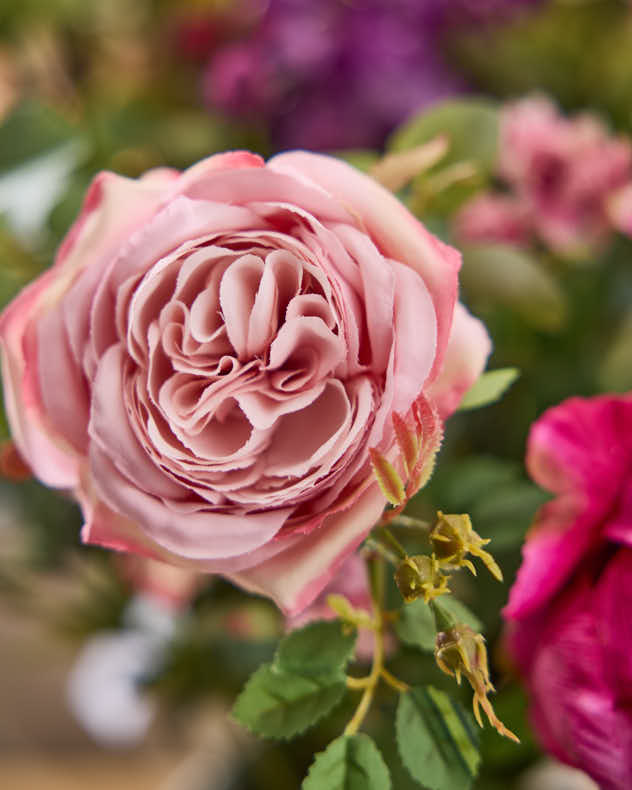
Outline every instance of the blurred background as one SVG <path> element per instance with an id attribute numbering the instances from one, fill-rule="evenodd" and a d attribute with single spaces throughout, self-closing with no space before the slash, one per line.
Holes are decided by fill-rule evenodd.
<path id="1" fill-rule="evenodd" d="M 338 153 L 367 170 L 386 152 L 404 151 L 446 132 L 451 143 L 446 158 L 401 189 L 400 196 L 433 231 L 465 248 L 463 299 L 486 321 L 495 344 L 491 367 L 519 367 L 521 376 L 501 403 L 451 419 L 437 472 L 414 506 L 415 513 L 470 512 L 477 532 L 488 538 L 507 579 L 501 586 L 480 576 L 475 587 L 464 577 L 459 594 L 483 620 L 493 656 L 499 716 L 522 737 L 519 748 L 483 731 L 483 770 L 475 786 L 482 789 L 591 788 L 589 779 L 545 763 L 528 726 L 525 695 L 502 648 L 500 612 L 520 559 L 520 544 L 538 506 L 548 498 L 524 474 L 523 459 L 528 426 L 547 407 L 570 395 L 632 389 L 632 242 L 619 227 L 571 253 L 548 240 L 467 239 L 461 212 L 474 196 L 498 188 L 498 117 L 505 103 L 537 92 L 548 96 L 569 116 L 585 111 L 599 117 L 612 137 L 632 134 L 632 9 L 625 0 L 61 0 L 0 0 L 0 301 L 2 305 L 51 262 L 95 172 L 107 168 L 133 177 L 162 164 L 182 169 L 212 152 L 244 147 L 267 155 L 292 147 Z M 79 543 L 80 513 L 70 501 L 23 477 L 9 450 L 0 459 L 6 478 L 0 484 L 0 784 L 8 790 L 99 788 L 178 790 L 257 790 L 298 788 L 312 756 L 338 732 L 346 710 L 290 746 L 251 741 L 226 715 L 237 691 L 260 662 L 270 657 L 284 625 L 271 604 L 241 594 L 220 580 L 168 578 Z M 432 659 L 405 648 L 398 658 L 403 674 L 429 672 Z M 396 789 L 413 787 L 402 771 L 393 777 Z M 383 733 L 382 750 L 394 749 Z"/>

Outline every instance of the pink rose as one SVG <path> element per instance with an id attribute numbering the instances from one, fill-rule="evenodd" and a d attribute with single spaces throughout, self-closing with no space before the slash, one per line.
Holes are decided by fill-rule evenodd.
<path id="1" fill-rule="evenodd" d="M 593 115 L 579 115 L 570 119 L 560 115 L 554 104 L 546 98 L 535 96 L 508 105 L 502 116 L 499 143 L 499 172 L 513 187 L 532 212 L 534 226 L 539 236 L 554 249 L 563 254 L 581 254 L 604 238 L 610 225 L 607 213 L 607 202 L 610 195 L 629 181 L 632 174 L 632 150 L 629 141 L 611 136 L 605 126 Z"/>
<path id="2" fill-rule="evenodd" d="M 287 612 L 297 612 L 314 599 L 379 518 L 385 503 L 369 469 L 369 448 L 388 453 L 393 445 L 392 413 L 405 413 L 422 392 L 446 413 L 483 369 L 490 342 L 482 325 L 456 304 L 459 254 L 430 235 L 393 196 L 368 177 L 332 158 L 301 152 L 285 153 L 265 163 L 253 154 L 238 152 L 212 156 L 183 173 L 160 169 L 134 181 L 105 172 L 97 176 L 52 268 L 22 292 L 0 317 L 6 407 L 17 447 L 43 483 L 73 491 L 84 512 L 83 541 L 223 574 L 249 590 L 269 595 Z"/>
<path id="3" fill-rule="evenodd" d="M 532 427 L 526 460 L 532 477 L 557 497 L 541 508 L 523 551 L 524 559 L 504 614 L 509 619 L 509 643 L 527 682 L 531 694 L 533 722 L 545 746 L 560 759 L 591 774 L 603 789 L 624 790 L 632 785 L 632 715 L 629 708 L 632 683 L 632 631 L 629 623 L 632 591 L 632 396 L 604 396 L 587 399 L 573 398 L 546 412 Z"/>

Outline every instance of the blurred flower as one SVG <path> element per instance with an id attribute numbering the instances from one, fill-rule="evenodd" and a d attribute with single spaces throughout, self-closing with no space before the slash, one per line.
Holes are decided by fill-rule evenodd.
<path id="1" fill-rule="evenodd" d="M 585 254 L 605 237 L 610 227 L 606 207 L 609 196 L 629 181 L 632 175 L 632 148 L 629 141 L 612 136 L 597 118 L 588 114 L 564 118 L 549 99 L 535 96 L 508 105 L 502 114 L 499 141 L 499 170 L 519 199 L 530 209 L 536 234 L 546 243 L 561 254 L 572 256 Z"/>
<path id="2" fill-rule="evenodd" d="M 453 226 L 456 237 L 463 243 L 496 242 L 523 246 L 528 243 L 532 235 L 532 227 L 529 209 L 523 201 L 513 196 L 500 194 L 482 193 L 466 202 L 454 217 Z"/>
<path id="3" fill-rule="evenodd" d="M 465 90 L 466 82 L 444 59 L 439 43 L 450 30 L 465 24 L 506 17 L 508 10 L 534 4 L 534 0 L 476 3 L 471 0 L 427 0 L 423 1 L 403 0 L 388 4 L 372 0 L 350 3 L 333 0 L 314 3 L 303 0 L 270 0 L 260 23 L 252 29 L 250 37 L 232 42 L 212 55 L 204 79 L 204 95 L 208 104 L 248 120 L 263 121 L 269 128 L 275 146 L 321 149 L 379 146 L 390 131 L 414 111 L 438 99 Z"/>
<path id="4" fill-rule="evenodd" d="M 632 632 L 629 615 L 632 605 L 632 507 L 632 396 L 606 396 L 587 399 L 573 398 L 548 411 L 532 428 L 527 457 L 530 473 L 537 482 L 558 496 L 542 507 L 524 549 L 524 560 L 504 614 L 511 621 L 510 646 L 525 676 L 531 694 L 533 722 L 546 748 L 565 762 L 587 771 L 605 790 L 622 790 L 632 783 L 632 715 L 630 707 L 632 682 Z"/>

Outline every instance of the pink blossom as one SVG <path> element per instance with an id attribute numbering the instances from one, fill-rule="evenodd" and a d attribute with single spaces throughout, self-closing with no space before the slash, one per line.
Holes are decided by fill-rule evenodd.
<path id="1" fill-rule="evenodd" d="M 446 413 L 482 371 L 490 346 L 484 327 L 457 304 L 458 253 L 435 238 L 388 192 L 367 176 L 336 159 L 302 152 L 285 153 L 267 162 L 245 151 L 209 157 L 183 173 L 169 170 L 152 171 L 136 181 L 103 172 L 96 178 L 52 268 L 21 292 L 0 317 L 0 338 L 6 406 L 16 447 L 42 482 L 71 491 L 83 508 L 85 541 L 227 576 L 246 589 L 271 596 L 288 614 L 301 610 L 318 595 L 378 520 L 385 503 L 370 469 L 369 449 L 389 454 L 394 448 L 393 412 L 406 414 L 420 396 Z"/>
<path id="2" fill-rule="evenodd" d="M 562 254 L 573 255 L 583 253 L 603 239 L 610 227 L 605 205 L 609 196 L 629 181 L 632 173 L 632 148 L 627 140 L 613 137 L 598 119 L 587 114 L 565 119 L 552 102 L 543 97 L 531 97 L 509 105 L 502 115 L 499 144 L 499 172 L 515 190 L 518 197 L 531 208 L 535 228 L 543 241 Z"/>
<path id="3" fill-rule="evenodd" d="M 632 710 L 629 706 L 632 675 L 632 632 L 629 615 L 632 601 L 632 396 L 604 396 L 587 399 L 573 398 L 552 409 L 534 424 L 528 443 L 527 465 L 534 480 L 557 496 L 541 508 L 523 550 L 524 559 L 505 611 L 510 627 L 510 646 L 523 672 L 531 694 L 534 725 L 545 746 L 560 759 L 589 773 L 606 789 L 623 790 L 632 783 Z"/>
<path id="4" fill-rule="evenodd" d="M 529 208 L 523 201 L 512 196 L 497 194 L 486 193 L 475 196 L 463 205 L 453 219 L 453 228 L 456 236 L 462 243 L 506 243 L 516 245 L 526 245 L 532 236 L 532 226 Z"/>

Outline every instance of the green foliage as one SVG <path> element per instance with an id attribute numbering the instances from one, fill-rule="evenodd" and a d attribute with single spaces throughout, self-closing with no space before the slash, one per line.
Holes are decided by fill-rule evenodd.
<path id="1" fill-rule="evenodd" d="M 378 749 L 370 737 L 364 734 L 358 734 L 353 736 L 343 736 L 333 741 L 324 752 L 317 755 L 302 786 L 302 790 L 391 790 L 391 781 L 387 767 Z"/>
<path id="2" fill-rule="evenodd" d="M 50 107 L 34 100 L 27 100 L 18 105 L 0 126 L 0 171 L 10 170 L 67 142 L 74 136 L 75 130 L 59 113 Z"/>
<path id="3" fill-rule="evenodd" d="M 237 720 L 255 733 L 266 737 L 279 738 L 290 738 L 303 732 L 332 710 L 345 693 L 346 687 L 344 676 L 341 672 L 308 677 L 285 671 L 273 663 L 261 666 L 250 678 L 235 704 L 233 714 Z"/>
<path id="4" fill-rule="evenodd" d="M 446 694 L 430 686 L 416 687 L 401 695 L 397 711 L 396 724 L 397 741 L 401 758 L 412 777 L 429 790 L 466 790 L 477 773 L 480 760 L 477 734 L 474 723 L 459 703 L 453 700 Z"/>
<path id="5" fill-rule="evenodd" d="M 632 311 L 628 311 L 610 341 L 604 357 L 599 367 L 598 375 L 601 386 L 605 391 L 614 391 L 625 392 L 632 389 Z"/>
<path id="6" fill-rule="evenodd" d="M 480 98 L 465 98 L 445 101 L 421 112 L 397 130 L 390 141 L 389 150 L 399 152 L 418 146 L 444 134 L 448 140 L 448 150 L 436 166 L 421 174 L 414 180 L 408 202 L 411 210 L 425 218 L 435 215 L 442 217 L 450 213 L 474 193 L 488 183 L 493 174 L 497 152 L 498 128 L 498 106 L 494 100 Z"/>
<path id="7" fill-rule="evenodd" d="M 430 606 L 421 599 L 412 602 L 402 607 L 399 618 L 396 623 L 395 628 L 398 637 L 405 643 L 429 652 L 434 650 L 436 634 L 435 621 Z M 435 601 L 452 616 L 455 621 L 467 624 L 475 631 L 479 632 L 483 630 L 483 624 L 466 606 L 453 595 L 442 595 Z"/>
<path id="8" fill-rule="evenodd" d="M 469 512 L 474 527 L 481 537 L 492 539 L 489 549 L 493 552 L 519 547 L 538 507 L 550 498 L 548 494 L 531 482 L 525 479 L 520 464 L 488 456 L 473 456 L 451 465 L 449 470 L 439 468 L 434 484 L 433 494 L 443 506 L 457 512 Z"/>
<path id="9" fill-rule="evenodd" d="M 481 98 L 450 99 L 421 112 L 397 130 L 390 141 L 389 149 L 393 151 L 402 151 L 419 145 L 445 133 L 449 139 L 449 148 L 445 158 L 440 162 L 440 167 L 468 160 L 476 162 L 487 175 L 493 170 L 496 158 L 498 130 L 498 107 L 496 101 Z"/>
<path id="10" fill-rule="evenodd" d="M 275 657 L 274 663 L 281 670 L 307 677 L 334 675 L 345 668 L 353 654 L 357 635 L 356 630 L 343 623 L 338 619 L 330 621 L 319 621 L 311 623 L 304 627 L 293 631 L 280 641 Z"/>
<path id="11" fill-rule="evenodd" d="M 315 622 L 293 632 L 281 640 L 272 663 L 263 665 L 251 677 L 235 703 L 234 714 L 238 721 L 260 735 L 277 738 L 288 738 L 301 733 L 331 711 L 345 693 L 346 685 L 344 670 L 353 653 L 357 635 L 338 620 L 326 622 Z"/>
<path id="12" fill-rule="evenodd" d="M 567 317 L 567 305 L 565 295 L 556 279 L 544 268 L 536 257 L 528 252 L 506 244 L 482 244 L 469 246 L 463 250 L 463 266 L 461 274 L 461 283 L 472 304 L 482 312 L 488 312 L 491 307 L 501 305 L 515 312 L 533 328 L 551 332 L 559 331 L 564 325 Z"/>
<path id="13" fill-rule="evenodd" d="M 520 374 L 517 368 L 503 368 L 484 372 L 469 390 L 465 394 L 459 406 L 459 410 L 466 410 L 486 406 L 499 400 L 519 376 Z"/>

